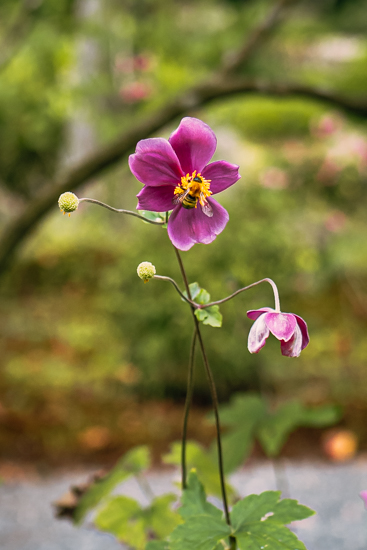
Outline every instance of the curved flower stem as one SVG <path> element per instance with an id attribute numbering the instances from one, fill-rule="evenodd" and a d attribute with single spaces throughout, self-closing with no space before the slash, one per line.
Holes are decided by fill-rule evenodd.
<path id="1" fill-rule="evenodd" d="M 195 351 L 197 336 L 197 332 L 195 328 L 194 332 L 191 345 L 188 371 L 187 390 L 186 396 L 184 416 L 182 437 L 181 456 L 182 480 L 182 490 L 186 489 L 187 485 L 187 475 L 186 452 L 187 431 L 189 412 L 192 400 L 193 388 L 194 363 Z"/>
<path id="2" fill-rule="evenodd" d="M 78 203 L 83 202 L 89 202 L 103 207 L 114 212 L 119 213 L 130 215 L 138 218 L 148 223 L 149 223 L 162 226 L 166 222 L 160 221 L 160 222 L 152 220 L 150 220 L 139 214 L 135 212 L 123 209 L 118 209 L 106 204 L 101 201 L 95 199 L 87 198 L 80 198 Z"/>
<path id="3" fill-rule="evenodd" d="M 230 300 L 242 292 L 247 290 L 264 282 L 268 282 L 272 287 L 274 295 L 275 303 L 275 311 L 280 313 L 280 304 L 279 293 L 276 285 L 273 280 L 267 278 L 263 278 L 265 279 L 260 280 L 238 290 L 229 296 L 220 300 L 201 305 L 195 305 L 199 309 L 204 309 L 215 305 L 219 305 L 226 302 Z"/>
<path id="4" fill-rule="evenodd" d="M 223 462 L 223 457 L 221 440 L 219 415 L 218 408 L 218 401 L 216 389 L 213 377 L 208 360 L 200 330 L 199 323 L 194 313 L 194 307 L 191 305 L 191 309 L 196 331 L 209 384 L 212 400 L 215 418 L 217 438 L 218 459 L 219 473 L 223 504 L 226 521 L 228 525 L 231 525 L 227 496 L 226 492 L 224 471 Z M 174 247 L 176 255 L 184 282 L 188 296 L 191 299 L 190 291 L 186 274 L 180 254 L 177 248 Z M 235 549 L 235 540 L 231 538 L 231 548 Z"/>
<path id="5" fill-rule="evenodd" d="M 197 304 L 193 301 L 192 300 L 187 298 L 181 291 L 176 282 L 171 278 L 166 276 L 154 275 L 154 277 L 152 278 L 170 282 L 175 288 L 183 300 L 190 304 L 193 308 L 197 309 L 199 306 L 199 304 Z"/>

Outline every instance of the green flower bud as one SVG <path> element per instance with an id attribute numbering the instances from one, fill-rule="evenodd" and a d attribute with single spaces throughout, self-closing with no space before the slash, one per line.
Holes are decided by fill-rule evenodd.
<path id="1" fill-rule="evenodd" d="M 62 194 L 61 194 L 58 201 L 58 204 L 63 214 L 68 213 L 70 217 L 70 212 L 77 210 L 79 204 L 79 200 L 78 198 L 74 193 L 70 192 L 66 192 Z"/>
<path id="2" fill-rule="evenodd" d="M 149 279 L 153 278 L 156 273 L 156 269 L 154 265 L 152 263 L 148 262 L 143 262 L 141 263 L 140 263 L 137 269 L 137 273 L 138 275 L 144 282 L 145 283 L 149 281 Z"/>

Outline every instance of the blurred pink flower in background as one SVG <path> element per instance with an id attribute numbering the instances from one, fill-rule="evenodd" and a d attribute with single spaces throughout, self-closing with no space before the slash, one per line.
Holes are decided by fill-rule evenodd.
<path id="1" fill-rule="evenodd" d="M 311 124 L 311 134 L 318 138 L 326 138 L 332 135 L 336 132 L 342 128 L 343 122 L 339 116 L 329 113 L 323 116 L 315 122 L 314 120 Z"/>
<path id="2" fill-rule="evenodd" d="M 279 168 L 275 167 L 270 167 L 260 174 L 259 179 L 261 185 L 266 188 L 279 190 L 287 188 L 289 184 L 289 180 L 287 172 Z"/>
<path id="3" fill-rule="evenodd" d="M 133 56 L 129 56 L 118 54 L 115 59 L 115 71 L 122 73 L 129 74 L 135 71 L 145 72 L 150 70 L 154 64 L 154 60 L 152 56 L 148 53 L 144 54 L 140 54 Z"/>
<path id="4" fill-rule="evenodd" d="M 347 219 L 347 217 L 344 212 L 337 210 L 335 210 L 329 214 L 324 223 L 325 228 L 331 232 L 337 233 L 343 230 L 345 226 Z"/>
<path id="5" fill-rule="evenodd" d="M 125 85 L 120 89 L 119 94 L 123 101 L 131 104 L 139 102 L 149 98 L 152 94 L 153 89 L 151 85 L 145 82 L 134 81 Z"/>

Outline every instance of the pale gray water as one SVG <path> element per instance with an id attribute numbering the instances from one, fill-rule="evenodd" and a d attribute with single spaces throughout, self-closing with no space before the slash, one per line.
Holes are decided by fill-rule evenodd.
<path id="1" fill-rule="evenodd" d="M 300 539 L 305 543 L 308 550 L 367 550 L 367 513 L 359 496 L 360 491 L 367 488 L 367 461 L 360 459 L 346 465 L 333 465 L 322 463 L 286 463 L 286 482 L 282 482 L 287 495 L 318 511 L 317 515 L 298 523 L 295 528 Z M 54 519 L 51 503 L 59 498 L 68 488 L 70 484 L 86 480 L 86 475 L 63 475 L 59 474 L 37 482 L 22 482 L 18 484 L 3 484 L 0 488 L 0 550 L 121 550 L 122 546 L 112 537 L 95 531 L 89 526 L 75 528 L 67 521 Z M 241 495 L 276 489 L 274 471 L 271 464 L 265 462 L 243 469 L 232 477 L 232 481 Z M 171 481 L 178 478 L 177 474 L 169 472 L 156 472 L 150 474 L 148 478 L 153 490 L 157 494 L 172 490 Z M 123 485 L 120 489 L 141 501 L 146 501 L 138 485 L 132 480 Z"/>

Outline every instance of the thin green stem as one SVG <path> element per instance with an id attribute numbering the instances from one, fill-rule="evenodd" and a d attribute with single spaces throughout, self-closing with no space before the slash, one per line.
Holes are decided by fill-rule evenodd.
<path id="1" fill-rule="evenodd" d="M 182 299 L 191 305 L 192 307 L 196 308 L 199 306 L 195 302 L 187 298 L 182 292 L 175 281 L 171 278 L 166 276 L 154 275 L 154 279 L 157 279 L 170 282 L 175 288 Z"/>
<path id="2" fill-rule="evenodd" d="M 215 418 L 217 437 L 218 463 L 223 505 L 227 524 L 231 526 L 227 496 L 226 492 L 224 471 L 223 462 L 223 456 L 221 440 L 220 425 L 217 394 L 214 380 L 206 353 L 204 343 L 201 334 L 199 324 L 194 312 L 195 308 L 191 306 L 192 314 L 204 364 L 209 384 Z M 190 291 L 186 274 L 180 254 L 177 248 L 174 247 L 176 255 L 180 268 L 186 290 L 189 297 L 191 299 Z M 231 547 L 235 548 L 234 544 L 231 538 Z"/>
<path id="3" fill-rule="evenodd" d="M 242 292 L 247 290 L 264 282 L 268 282 L 272 287 L 274 295 L 275 305 L 275 311 L 280 312 L 280 304 L 279 293 L 276 285 L 273 280 L 267 278 L 263 278 L 265 279 L 260 280 L 238 290 L 229 296 L 220 300 L 201 305 L 196 304 L 197 309 L 204 309 L 210 307 L 214 305 L 219 305 L 226 302 L 230 300 Z"/>
<path id="4" fill-rule="evenodd" d="M 133 211 L 131 211 L 123 209 L 118 209 L 111 206 L 98 200 L 89 198 L 80 198 L 78 203 L 83 202 L 89 202 L 103 207 L 114 212 L 119 213 L 130 215 L 134 217 L 136 217 L 148 223 L 149 223 L 162 226 L 166 222 L 160 221 L 156 221 L 148 219 L 141 215 Z"/>
<path id="5" fill-rule="evenodd" d="M 181 455 L 182 477 L 182 490 L 186 489 L 187 485 L 187 473 L 186 452 L 187 430 L 189 413 L 192 400 L 193 390 L 194 368 L 194 360 L 197 335 L 196 329 L 195 329 L 192 340 L 191 344 L 188 370 L 187 389 L 184 416 L 182 438 Z"/>

